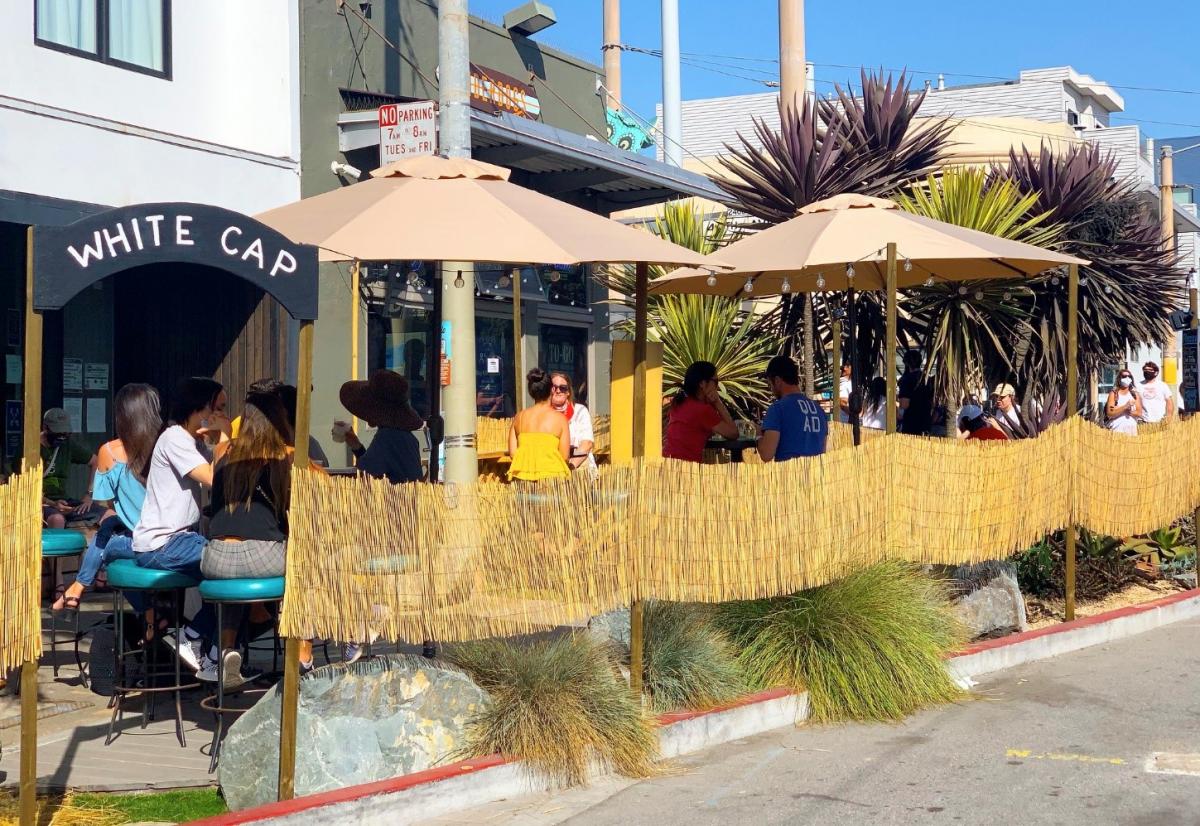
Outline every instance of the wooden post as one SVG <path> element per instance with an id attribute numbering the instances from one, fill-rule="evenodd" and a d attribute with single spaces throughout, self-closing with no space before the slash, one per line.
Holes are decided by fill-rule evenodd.
<path id="1" fill-rule="evenodd" d="M 1079 277 L 1077 264 L 1070 264 L 1068 274 L 1068 323 L 1066 399 L 1065 417 L 1069 418 L 1077 415 L 1078 405 L 1078 295 Z M 1066 527 L 1065 535 L 1065 620 L 1070 621 L 1075 618 L 1076 586 L 1076 528 L 1073 521 Z M 1070 489 L 1074 489 L 1073 479 Z"/>
<path id="2" fill-rule="evenodd" d="M 884 367 L 886 378 L 886 432 L 891 434 L 897 431 L 897 383 L 896 360 L 897 320 L 897 245 L 893 242 L 887 245 L 886 283 L 887 295 L 886 318 L 886 351 Z"/>
<path id="3" fill-rule="evenodd" d="M 26 254 L 24 366 L 23 385 L 23 471 L 33 468 L 41 462 L 41 410 L 43 330 L 43 317 L 34 308 L 34 227 L 27 229 Z M 37 662 L 33 660 L 22 663 L 20 675 L 21 709 L 21 737 L 19 796 L 20 826 L 34 826 L 37 818 L 36 780 L 37 730 Z"/>
<path id="4" fill-rule="evenodd" d="M 523 313 L 521 293 L 521 275 L 520 268 L 514 268 L 512 272 L 514 349 L 513 366 L 515 378 L 514 391 L 514 410 L 518 411 L 524 408 L 524 396 L 522 392 L 524 385 L 524 377 L 522 372 L 523 358 L 522 333 L 522 319 Z"/>
<path id="5" fill-rule="evenodd" d="M 646 375 L 648 311 L 648 264 L 639 261 L 636 265 L 635 298 L 633 425 L 633 455 L 635 462 L 644 458 L 646 454 L 646 418 L 647 412 Z M 630 622 L 630 687 L 640 702 L 642 687 L 643 649 L 644 645 L 643 606 L 640 597 L 640 569 L 637 563 L 640 548 L 635 548 L 630 551 L 633 562 L 631 587 L 632 591 Z"/>
<path id="6" fill-rule="evenodd" d="M 832 353 L 830 370 L 831 378 L 831 395 L 830 418 L 831 423 L 839 421 L 839 399 L 842 341 L 842 334 L 841 319 L 836 317 L 832 321 L 831 329 L 832 343 Z"/>
<path id="7" fill-rule="evenodd" d="M 279 754 L 278 800 L 290 800 L 296 795 L 294 786 L 299 683 L 299 655 L 300 639 L 290 636 L 286 639 L 281 704 Z M 294 463 L 296 468 L 305 470 L 309 465 L 309 438 L 311 426 L 311 397 L 314 324 L 312 320 L 303 320 L 300 325 L 299 336 L 296 428 Z"/>

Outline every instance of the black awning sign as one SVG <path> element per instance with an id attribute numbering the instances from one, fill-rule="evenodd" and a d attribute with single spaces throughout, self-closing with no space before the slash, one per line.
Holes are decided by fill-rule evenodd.
<path id="1" fill-rule="evenodd" d="M 252 282 L 277 299 L 294 318 L 316 319 L 317 299 L 317 251 L 312 247 L 295 243 L 251 217 L 213 206 L 183 203 L 136 205 L 103 212 L 62 228 L 42 229 L 35 231 L 35 308 L 59 309 L 84 288 L 120 271 L 149 264 L 189 263 L 215 267 Z"/>

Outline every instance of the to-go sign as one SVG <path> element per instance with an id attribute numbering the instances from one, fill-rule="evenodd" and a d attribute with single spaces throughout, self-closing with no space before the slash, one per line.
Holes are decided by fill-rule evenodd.
<path id="1" fill-rule="evenodd" d="M 436 107 L 434 101 L 420 101 L 409 103 L 384 105 L 378 109 L 380 160 L 381 166 L 406 157 L 435 154 L 437 149 L 436 131 L 437 119 Z"/>

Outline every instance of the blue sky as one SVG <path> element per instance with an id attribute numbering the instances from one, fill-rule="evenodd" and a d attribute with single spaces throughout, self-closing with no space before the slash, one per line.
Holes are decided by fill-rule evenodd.
<path id="1" fill-rule="evenodd" d="M 806 49 L 819 81 L 857 81 L 858 70 L 821 64 L 904 68 L 945 73 L 947 86 L 987 81 L 967 74 L 1015 78 L 1019 69 L 1068 65 L 1118 87 L 1126 102 L 1125 119 L 1114 119 L 1113 126 L 1137 122 L 1147 136 L 1200 135 L 1200 62 L 1194 50 L 1195 35 L 1200 29 L 1200 3 L 1113 5 L 1111 14 L 1100 4 L 1084 6 L 1062 0 L 1009 0 L 1005 5 L 979 2 L 940 3 L 869 0 L 808 0 L 806 12 Z M 777 59 L 777 0 L 680 0 L 682 53 Z M 752 78 L 777 78 L 777 63 L 694 57 L 717 65 L 682 67 L 683 99 L 721 96 L 768 90 Z M 541 42 L 601 64 L 601 0 L 548 0 L 560 22 L 535 37 Z M 661 62 L 655 57 L 627 53 L 623 55 L 624 101 L 637 112 L 650 118 L 661 95 Z M 654 0 L 622 0 L 622 42 L 655 50 L 660 47 L 659 3 Z M 469 0 L 470 12 L 497 22 L 522 0 Z M 1133 86 L 1193 91 L 1192 95 L 1127 88 Z M 829 82 L 818 82 L 819 93 L 833 89 Z M 917 74 L 915 87 L 931 75 Z"/>

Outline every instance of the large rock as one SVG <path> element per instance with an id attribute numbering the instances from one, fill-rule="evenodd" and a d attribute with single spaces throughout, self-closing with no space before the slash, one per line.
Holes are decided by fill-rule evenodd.
<path id="1" fill-rule="evenodd" d="M 956 601 L 957 613 L 973 637 L 993 636 L 1014 631 L 1024 631 L 1028 629 L 1026 608 L 1017 580 L 1015 567 L 1011 563 L 990 561 L 974 565 L 964 565 L 954 571 L 953 578 L 962 596 Z"/>
<path id="2" fill-rule="evenodd" d="M 611 643 L 621 656 L 628 657 L 630 646 L 630 608 L 620 608 L 591 618 L 588 623 L 587 630 L 603 642 Z"/>
<path id="3" fill-rule="evenodd" d="M 465 742 L 465 724 L 486 700 L 486 694 L 462 672 L 425 658 L 398 655 L 361 662 L 352 666 L 326 666 L 301 680 L 297 730 L 295 794 L 304 795 L 416 772 L 456 759 Z M 273 801 L 277 798 L 280 686 L 267 693 L 230 727 L 220 754 L 219 781 L 229 808 L 236 810 Z"/>

